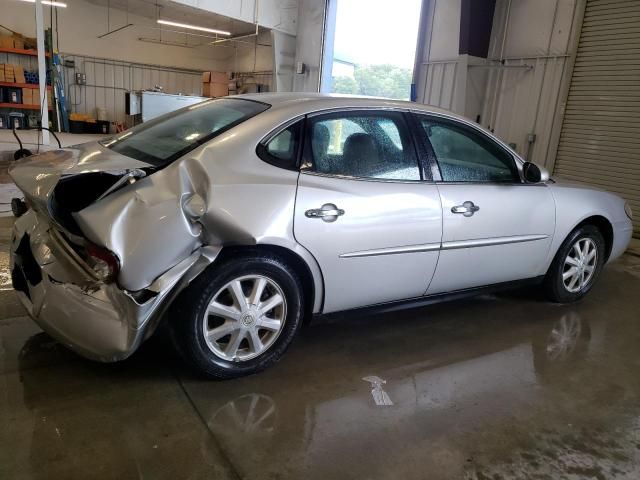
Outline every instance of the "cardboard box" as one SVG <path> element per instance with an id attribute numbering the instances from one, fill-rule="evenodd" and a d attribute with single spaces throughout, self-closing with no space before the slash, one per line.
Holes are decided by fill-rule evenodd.
<path id="1" fill-rule="evenodd" d="M 37 97 L 37 90 L 36 90 L 29 88 L 23 88 L 22 91 L 22 98 L 23 104 L 28 105 L 38 104 Z M 36 100 L 34 102 L 34 96 Z"/>
<path id="2" fill-rule="evenodd" d="M 213 98 L 227 96 L 228 94 L 228 85 L 225 83 L 203 83 L 202 88 L 202 95 L 206 97 L 211 97 Z"/>
<path id="3" fill-rule="evenodd" d="M 221 83 L 226 84 L 229 80 L 228 74 L 224 72 L 219 72 L 209 71 L 207 72 L 203 72 L 202 79 L 202 83 Z"/>
<path id="4" fill-rule="evenodd" d="M 27 49 L 33 49 L 33 50 L 37 49 L 37 42 L 36 38 L 28 37 L 24 37 L 23 41 L 24 43 L 24 48 Z"/>
<path id="5" fill-rule="evenodd" d="M 19 49 L 23 49 L 25 48 L 24 41 L 22 38 L 19 38 L 14 36 L 13 38 L 14 48 Z"/>
<path id="6" fill-rule="evenodd" d="M 0 36 L 0 48 L 14 48 L 14 41 L 13 37 L 9 36 Z"/>
<path id="7" fill-rule="evenodd" d="M 19 65 L 15 65 L 14 68 L 14 72 L 15 82 L 18 83 L 22 83 L 22 84 L 26 83 L 25 77 L 24 75 L 24 71 L 23 67 Z"/>
<path id="8" fill-rule="evenodd" d="M 5 77 L 4 64 L 0 64 L 0 81 L 4 82 L 5 80 L 6 82 Z"/>
<path id="9" fill-rule="evenodd" d="M 4 67 L 4 81 L 7 82 L 15 82 L 13 67 L 12 65 L 5 64 Z"/>

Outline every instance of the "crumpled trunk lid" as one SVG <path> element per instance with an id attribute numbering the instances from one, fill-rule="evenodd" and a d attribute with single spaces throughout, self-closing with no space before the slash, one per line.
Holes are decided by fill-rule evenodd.
<path id="1" fill-rule="evenodd" d="M 125 175 L 143 176 L 152 166 L 144 162 L 121 155 L 104 147 L 97 142 L 88 143 L 63 149 L 50 151 L 17 161 L 9 169 L 9 174 L 17 186 L 24 194 L 26 199 L 35 210 L 69 229 L 74 231 L 74 224 L 71 214 L 84 208 L 104 196 Z"/>
<path id="2" fill-rule="evenodd" d="M 206 206 L 210 179 L 198 160 L 192 159 L 175 162 L 159 171 L 153 165 L 121 155 L 95 142 L 46 153 L 16 162 L 10 169 L 10 174 L 38 216 L 46 218 L 52 227 L 62 233 L 65 240 L 81 257 L 87 243 L 106 248 L 119 259 L 118 286 L 129 291 L 138 291 L 149 286 L 158 277 L 193 253 L 201 244 L 200 236 L 202 229 L 196 214 L 185 212 L 185 205 L 194 197 Z"/>

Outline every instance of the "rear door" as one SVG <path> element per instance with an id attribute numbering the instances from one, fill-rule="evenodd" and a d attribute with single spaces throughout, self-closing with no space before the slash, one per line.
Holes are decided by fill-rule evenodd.
<path id="1" fill-rule="evenodd" d="M 442 204 L 443 226 L 442 249 L 436 273 L 427 293 L 433 294 L 529 278 L 544 274 L 544 264 L 555 229 L 555 203 L 547 184 L 529 184 L 522 181 L 517 162 L 511 153 L 488 135 L 480 130 L 453 119 L 432 115 L 416 115 L 419 134 L 436 163 L 435 174 Z"/>
<path id="2" fill-rule="evenodd" d="M 296 239 L 314 255 L 321 268 L 325 284 L 324 313 L 421 296 L 427 287 L 435 270 L 440 248 L 442 213 L 437 187 L 432 183 L 424 182 L 413 141 L 408 131 L 405 114 L 399 111 L 379 110 L 351 110 L 310 116 L 307 121 L 306 142 L 296 200 L 294 230 Z"/>

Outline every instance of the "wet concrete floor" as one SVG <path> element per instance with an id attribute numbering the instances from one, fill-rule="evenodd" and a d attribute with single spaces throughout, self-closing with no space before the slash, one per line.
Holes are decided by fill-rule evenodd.
<path id="1" fill-rule="evenodd" d="M 26 318 L 10 288 L 7 272 L 8 219 L 0 221 L 0 479 L 227 479 L 399 479 L 640 479 L 640 258 L 629 254 L 606 268 L 598 285 L 582 303 L 570 306 L 549 305 L 533 291 L 519 291 L 385 315 L 343 319 L 306 328 L 278 366 L 256 376 L 224 382 L 203 381 L 184 367 L 160 335 L 147 342 L 130 360 L 108 366 L 87 361 L 64 349 Z"/>

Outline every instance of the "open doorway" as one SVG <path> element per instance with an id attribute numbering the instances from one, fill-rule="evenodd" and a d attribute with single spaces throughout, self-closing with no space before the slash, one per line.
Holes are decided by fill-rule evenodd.
<path id="1" fill-rule="evenodd" d="M 411 88 L 420 15 L 422 0 L 330 0 L 328 11 L 321 92 L 378 96 L 409 101 Z"/>

